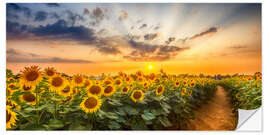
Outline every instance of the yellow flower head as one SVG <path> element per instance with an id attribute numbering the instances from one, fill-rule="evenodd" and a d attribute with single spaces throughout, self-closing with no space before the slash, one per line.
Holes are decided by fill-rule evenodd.
<path id="1" fill-rule="evenodd" d="M 115 85 L 120 86 L 122 83 L 121 79 L 116 79 L 114 83 Z"/>
<path id="2" fill-rule="evenodd" d="M 50 78 L 57 74 L 56 70 L 52 67 L 48 67 L 44 69 L 44 73 L 43 73 L 46 78 Z"/>
<path id="3" fill-rule="evenodd" d="M 6 108 L 6 129 L 10 129 L 12 126 L 16 126 L 16 119 L 17 121 L 16 113 L 11 110 L 10 108 L 11 107 L 7 105 Z"/>
<path id="4" fill-rule="evenodd" d="M 159 85 L 156 89 L 156 95 L 162 95 L 164 91 L 164 87 L 161 85 Z"/>
<path id="5" fill-rule="evenodd" d="M 36 86 L 26 86 L 25 84 L 21 84 L 20 89 L 21 91 L 26 92 L 31 92 L 35 90 L 36 88 Z"/>
<path id="6" fill-rule="evenodd" d="M 90 95 L 89 97 L 83 98 L 85 99 L 81 102 L 80 106 L 82 110 L 86 113 L 94 113 L 101 107 L 102 103 L 102 102 L 98 97 L 94 95 Z"/>
<path id="7" fill-rule="evenodd" d="M 91 85 L 89 89 L 87 89 L 87 93 L 90 95 L 94 95 L 101 96 L 103 93 L 103 88 L 99 85 L 92 85 L 92 87 Z"/>
<path id="8" fill-rule="evenodd" d="M 23 83 L 27 86 L 35 86 L 40 83 L 40 82 L 42 79 L 41 72 L 39 70 L 41 69 L 37 66 L 32 66 L 30 67 L 25 67 L 24 72 L 23 70 L 21 76 L 20 74 L 21 83 Z"/>
<path id="9" fill-rule="evenodd" d="M 67 97 L 71 95 L 72 94 L 72 90 L 70 85 L 66 85 L 66 87 L 65 88 L 58 91 L 57 91 L 59 95 L 64 96 L 62 97 Z"/>
<path id="10" fill-rule="evenodd" d="M 132 96 L 130 96 L 133 101 L 135 102 L 142 101 L 144 97 L 144 94 L 142 90 L 134 90 L 131 95 Z"/>
<path id="11" fill-rule="evenodd" d="M 21 110 L 21 107 L 15 102 L 11 100 L 6 100 L 6 104 L 8 107 L 9 105 L 11 109 Z"/>
<path id="12" fill-rule="evenodd" d="M 181 91 L 181 95 L 184 96 L 186 93 L 186 88 L 183 88 Z"/>
<path id="13" fill-rule="evenodd" d="M 188 96 L 191 96 L 193 91 L 190 89 L 188 93 Z"/>
<path id="14" fill-rule="evenodd" d="M 50 90 L 54 90 L 57 91 L 61 90 L 65 88 L 67 83 L 67 80 L 59 74 L 57 74 L 51 78 L 50 79 L 49 81 L 50 83 L 49 82 Z"/>
<path id="15" fill-rule="evenodd" d="M 35 94 L 31 93 L 26 93 L 20 96 L 20 101 L 22 102 L 29 103 L 33 105 L 37 104 L 36 103 L 36 99 L 37 101 Z"/>
<path id="16" fill-rule="evenodd" d="M 72 78 L 72 84 L 75 86 L 81 87 L 84 86 L 84 77 L 83 76 L 78 74 L 79 75 L 74 75 Z"/>
<path id="17" fill-rule="evenodd" d="M 91 85 L 91 81 L 89 79 L 85 79 L 84 82 L 84 87 L 89 88 Z"/>
<path id="18" fill-rule="evenodd" d="M 126 86 L 125 86 L 121 88 L 121 92 L 124 93 L 125 93 L 129 92 L 129 88 Z"/>
<path id="19" fill-rule="evenodd" d="M 114 94 L 116 90 L 115 89 L 112 85 L 109 85 L 105 87 L 104 90 L 104 96 L 110 96 Z"/>

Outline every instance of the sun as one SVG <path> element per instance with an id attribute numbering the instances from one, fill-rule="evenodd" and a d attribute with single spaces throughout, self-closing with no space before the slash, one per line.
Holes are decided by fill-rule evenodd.
<path id="1" fill-rule="evenodd" d="M 153 65 L 149 64 L 151 65 L 148 65 L 148 69 L 151 70 L 153 69 Z"/>

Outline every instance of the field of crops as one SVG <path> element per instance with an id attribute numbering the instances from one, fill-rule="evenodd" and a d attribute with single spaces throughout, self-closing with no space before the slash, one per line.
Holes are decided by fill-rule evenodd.
<path id="1" fill-rule="evenodd" d="M 20 74 L 14 75 L 11 70 L 7 70 L 7 97 L 6 101 L 7 105 L 6 110 L 6 128 L 10 130 L 155 130 L 178 129 L 185 127 L 187 121 L 193 118 L 194 114 L 194 110 L 212 96 L 216 89 L 217 82 L 213 79 L 209 77 L 203 77 L 183 75 L 178 76 L 168 74 L 162 71 L 155 74 L 144 74 L 140 71 L 132 74 L 127 74 L 120 71 L 118 75 L 112 76 L 107 75 L 93 76 L 78 75 L 70 76 L 62 73 L 58 73 L 54 68 L 47 68 L 43 70 L 36 66 L 25 67 Z"/>
<path id="2" fill-rule="evenodd" d="M 235 112 L 238 108 L 247 110 L 256 109 L 260 107 L 262 102 L 262 77 L 261 73 L 258 72 L 253 75 L 254 76 L 248 75 L 237 75 L 232 77 L 228 77 L 228 78 L 222 80 L 219 84 L 224 87 L 232 98 L 232 103 L 234 106 L 234 108 Z"/>

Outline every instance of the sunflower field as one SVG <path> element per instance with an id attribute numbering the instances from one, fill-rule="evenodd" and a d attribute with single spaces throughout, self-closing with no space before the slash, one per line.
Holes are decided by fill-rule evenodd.
<path id="1" fill-rule="evenodd" d="M 231 77 L 226 78 L 221 80 L 221 81 L 219 84 L 224 87 L 232 98 L 231 101 L 234 107 L 234 111 L 236 111 L 239 109 L 243 109 L 247 110 L 256 109 L 260 107 L 262 102 L 262 76 L 260 72 L 258 72 L 253 75 L 238 75 Z"/>
<path id="2" fill-rule="evenodd" d="M 6 81 L 6 128 L 9 130 L 156 130 L 179 129 L 183 128 L 188 120 L 194 118 L 194 110 L 199 107 L 201 103 L 206 102 L 213 94 L 216 90 L 217 82 L 210 77 L 203 77 L 183 75 L 172 75 L 168 74 L 163 71 L 159 73 L 145 74 L 141 71 L 131 74 L 127 74 L 120 71 L 118 75 L 112 76 L 108 75 L 92 76 L 88 76 L 79 74 L 70 76 L 63 73 L 59 73 L 53 68 L 49 67 L 43 70 L 36 66 L 26 67 L 18 74 L 14 75 L 11 70 L 7 70 Z"/>

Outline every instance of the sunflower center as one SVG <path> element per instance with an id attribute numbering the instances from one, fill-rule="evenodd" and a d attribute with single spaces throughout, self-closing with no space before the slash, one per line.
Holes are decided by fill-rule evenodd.
<path id="1" fill-rule="evenodd" d="M 32 81 L 36 80 L 39 76 L 38 72 L 34 71 L 31 71 L 26 74 L 26 78 L 28 81 Z"/>
<path id="2" fill-rule="evenodd" d="M 113 87 L 111 86 L 109 86 L 104 89 L 104 93 L 111 93 L 113 91 Z"/>
<path id="3" fill-rule="evenodd" d="M 66 88 L 61 91 L 65 93 L 71 92 L 70 91 L 70 86 L 66 86 L 68 87 L 64 87 Z"/>
<path id="4" fill-rule="evenodd" d="M 130 79 L 131 78 L 126 78 L 126 81 L 129 81 Z"/>
<path id="5" fill-rule="evenodd" d="M 79 84 L 82 83 L 83 80 L 81 76 L 79 76 L 75 77 L 75 81 L 74 79 L 75 83 Z"/>
<path id="6" fill-rule="evenodd" d="M 52 76 L 56 73 L 52 70 L 49 70 L 46 72 L 48 76 Z"/>
<path id="7" fill-rule="evenodd" d="M 179 85 L 179 82 L 176 82 L 176 85 Z"/>
<path id="8" fill-rule="evenodd" d="M 89 92 L 93 94 L 99 94 L 101 91 L 101 87 L 97 86 L 92 86 L 91 88 L 90 86 Z"/>
<path id="9" fill-rule="evenodd" d="M 98 103 L 97 101 L 98 100 L 93 97 L 89 97 L 89 98 L 85 100 L 84 104 L 86 108 L 91 109 L 96 107 Z"/>
<path id="10" fill-rule="evenodd" d="M 137 91 L 135 92 L 134 92 L 133 96 L 136 100 L 137 99 L 141 98 L 142 94 L 141 92 Z"/>
<path id="11" fill-rule="evenodd" d="M 10 121 L 11 117 L 11 114 L 7 112 L 9 111 L 6 110 L 6 123 Z"/>
<path id="12" fill-rule="evenodd" d="M 35 97 L 33 94 L 24 94 L 23 97 L 24 100 L 28 102 L 31 102 L 35 101 L 36 98 Z"/>
<path id="13" fill-rule="evenodd" d="M 109 80 L 105 80 L 107 81 L 103 82 L 107 85 L 111 83 Z"/>
<path id="14" fill-rule="evenodd" d="M 31 86 L 27 86 L 23 85 L 23 90 L 27 91 L 31 89 Z"/>
<path id="15" fill-rule="evenodd" d="M 85 88 L 86 87 L 90 85 L 90 83 L 87 79 L 84 84 Z"/>
<path id="16" fill-rule="evenodd" d="M 123 92 L 127 92 L 128 90 L 127 86 L 126 88 L 125 86 L 123 89 Z"/>
<path id="17" fill-rule="evenodd" d="M 9 88 L 13 89 L 15 86 L 16 85 L 13 84 L 9 85 Z"/>
<path id="18" fill-rule="evenodd" d="M 54 79 L 53 77 L 52 84 L 53 86 L 58 87 L 62 85 L 63 83 L 63 79 L 60 77 L 55 77 Z"/>
<path id="19" fill-rule="evenodd" d="M 120 80 L 116 80 L 116 84 L 118 85 L 122 82 Z"/>
<path id="20" fill-rule="evenodd" d="M 162 87 L 158 87 L 158 93 L 162 92 Z"/>

